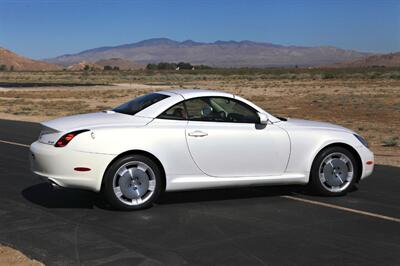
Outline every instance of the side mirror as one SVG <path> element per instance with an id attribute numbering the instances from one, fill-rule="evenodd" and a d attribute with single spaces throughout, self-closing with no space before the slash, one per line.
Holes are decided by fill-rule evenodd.
<path id="1" fill-rule="evenodd" d="M 268 116 L 266 114 L 262 113 L 258 113 L 259 119 L 259 123 L 263 125 L 267 125 L 269 121 Z"/>

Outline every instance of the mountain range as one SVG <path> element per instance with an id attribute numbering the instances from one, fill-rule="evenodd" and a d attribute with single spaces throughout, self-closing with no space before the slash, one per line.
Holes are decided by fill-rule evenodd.
<path id="1" fill-rule="evenodd" d="M 356 60 L 343 62 L 341 63 L 337 63 L 333 65 L 330 66 L 333 67 L 399 67 L 400 65 L 400 52 L 395 52 L 397 53 L 392 53 L 380 55 L 373 55 L 366 57 L 361 58 Z"/>
<path id="2" fill-rule="evenodd" d="M 132 60 L 138 63 L 143 64 L 163 62 L 188 62 L 192 64 L 198 65 L 202 64 L 217 67 L 273 67 L 302 66 L 313 66 L 326 65 L 359 59 L 371 54 L 350 50 L 342 49 L 330 46 L 307 47 L 299 46 L 285 46 L 276 44 L 248 41 L 218 41 L 211 43 L 197 42 L 190 40 L 180 42 L 165 38 L 155 38 L 133 43 L 116 46 L 102 47 L 86 50 L 76 54 L 68 54 L 44 60 L 50 63 L 57 64 L 65 66 L 78 63 L 82 61 L 89 61 L 94 62 L 114 58 L 122 58 L 126 60 Z"/>
<path id="3" fill-rule="evenodd" d="M 119 58 L 114 58 L 96 61 L 97 62 L 87 61 L 81 61 L 77 63 L 66 66 L 51 63 L 39 60 L 34 60 L 17 54 L 7 49 L 0 47 L 0 64 L 1 70 L 30 71 L 54 71 L 61 70 L 65 69 L 73 71 L 78 71 L 83 70 L 87 67 L 90 69 L 102 70 L 106 66 L 113 68 L 115 67 L 121 70 L 131 70 L 142 69 L 146 66 L 132 61 Z"/>
<path id="4" fill-rule="evenodd" d="M 7 49 L 0 47 L 0 65 L 6 66 L 6 69 L 12 69 L 18 71 L 46 71 L 61 70 L 62 68 L 61 66 L 38 60 L 34 60 L 29 58 L 18 55 Z"/>
<path id="5" fill-rule="evenodd" d="M 45 61 L 31 59 L 17 54 L 7 49 L 0 47 L 0 70 L 49 71 L 66 69 L 79 71 L 89 67 L 93 69 L 102 69 L 106 66 L 123 70 L 143 69 L 147 63 L 171 62 L 186 62 L 196 65 L 202 64 L 217 67 L 272 67 L 315 66 L 340 68 L 347 67 L 400 67 L 400 52 L 385 54 L 371 54 L 337 48 L 329 46 L 313 47 L 286 46 L 267 43 L 260 43 L 249 41 L 217 41 L 213 43 L 203 43 L 191 41 L 179 42 L 164 38 L 151 39 L 135 43 L 111 47 L 102 47 L 88 50 L 75 54 L 68 54 L 49 59 Z"/>

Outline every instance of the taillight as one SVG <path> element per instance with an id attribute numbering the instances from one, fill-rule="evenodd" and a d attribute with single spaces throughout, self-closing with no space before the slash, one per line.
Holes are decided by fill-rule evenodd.
<path id="1" fill-rule="evenodd" d="M 84 130 L 80 130 L 68 133 L 64 135 L 58 140 L 54 146 L 57 147 L 64 147 L 75 137 L 81 133 L 88 131 L 90 131 L 86 129 Z"/>

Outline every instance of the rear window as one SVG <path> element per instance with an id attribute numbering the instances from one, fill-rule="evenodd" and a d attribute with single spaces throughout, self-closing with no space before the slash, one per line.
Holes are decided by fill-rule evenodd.
<path id="1" fill-rule="evenodd" d="M 136 98 L 117 107 L 112 110 L 116 112 L 130 115 L 134 115 L 155 103 L 169 97 L 170 96 L 162 94 L 156 93 L 151 93 Z"/>

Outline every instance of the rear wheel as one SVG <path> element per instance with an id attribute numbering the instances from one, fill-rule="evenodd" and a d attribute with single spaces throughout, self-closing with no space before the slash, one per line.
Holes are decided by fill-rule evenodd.
<path id="1" fill-rule="evenodd" d="M 352 189 L 356 180 L 360 170 L 352 153 L 348 150 L 342 147 L 337 147 L 333 146 L 325 149 L 318 154 L 315 159 L 312 166 L 309 185 L 317 194 L 328 196 L 337 196 L 345 194 Z"/>
<path id="2" fill-rule="evenodd" d="M 129 155 L 119 159 L 111 165 L 111 166 L 107 171 L 104 178 L 104 193 L 108 201 L 114 208 L 126 210 L 132 210 L 150 207 L 159 195 L 162 189 L 162 181 L 160 169 L 152 160 L 147 157 L 140 155 Z"/>

